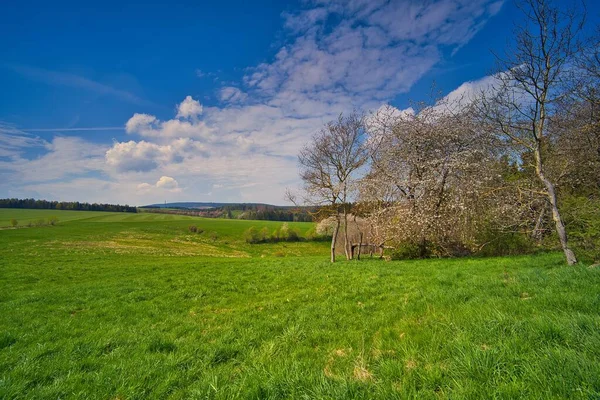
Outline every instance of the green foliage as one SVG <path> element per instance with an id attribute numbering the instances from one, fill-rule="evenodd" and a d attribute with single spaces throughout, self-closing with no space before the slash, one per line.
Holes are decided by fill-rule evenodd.
<path id="1" fill-rule="evenodd" d="M 188 228 L 189 232 L 193 233 L 197 233 L 198 231 L 198 227 L 195 225 L 190 225 Z"/>
<path id="2" fill-rule="evenodd" d="M 244 232 L 244 238 L 247 243 L 254 244 L 259 243 L 261 242 L 258 229 L 253 226 Z"/>
<path id="3" fill-rule="evenodd" d="M 11 218 L 10 223 L 11 226 L 14 227 L 18 226 L 18 222 L 15 218 Z"/>
<path id="4" fill-rule="evenodd" d="M 59 218 L 56 216 L 50 216 L 47 221 L 48 221 L 48 224 L 53 226 L 57 224 L 59 222 Z"/>
<path id="5" fill-rule="evenodd" d="M 497 256 L 518 255 L 529 254 L 536 251 L 536 247 L 532 239 L 526 233 L 508 232 L 509 233 L 494 231 L 496 230 L 488 229 L 481 232 L 478 239 L 481 244 L 476 254 L 482 256 Z"/>
<path id="6" fill-rule="evenodd" d="M 284 223 L 281 227 L 276 229 L 270 236 L 267 226 L 259 230 L 254 225 L 244 232 L 244 239 L 247 243 L 252 244 L 265 243 L 270 242 L 275 243 L 280 241 L 295 242 L 302 240 L 301 236 L 297 230 L 289 227 L 288 223 Z"/>
<path id="7" fill-rule="evenodd" d="M 563 206 L 565 217 L 565 222 L 571 244 L 577 256 L 584 261 L 600 261 L 600 200 L 583 197 L 568 197 L 563 200 Z"/>
<path id="8" fill-rule="evenodd" d="M 280 227 L 276 227 L 278 228 L 275 228 L 270 237 L 271 241 L 274 242 L 278 242 L 280 238 Z"/>
<path id="9" fill-rule="evenodd" d="M 403 242 L 394 244 L 394 248 L 391 252 L 391 259 L 393 260 L 414 259 L 423 258 L 423 248 L 417 244 L 413 242 Z"/>
<path id="10" fill-rule="evenodd" d="M 269 231 L 267 227 L 263 227 L 260 231 L 259 233 L 259 237 L 260 241 L 265 242 L 267 242 L 268 241 L 270 237 L 269 235 Z"/>

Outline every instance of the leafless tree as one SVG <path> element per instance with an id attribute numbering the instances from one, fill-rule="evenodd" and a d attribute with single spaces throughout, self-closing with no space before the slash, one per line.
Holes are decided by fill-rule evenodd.
<path id="1" fill-rule="evenodd" d="M 364 115 L 354 112 L 347 116 L 340 115 L 337 120 L 329 123 L 314 136 L 309 144 L 303 148 L 299 155 L 300 175 L 304 185 L 302 203 L 318 206 L 330 215 L 335 217 L 335 227 L 332 234 L 331 253 L 331 262 L 335 262 L 335 250 L 338 233 L 343 220 L 345 254 L 347 259 L 351 258 L 350 245 L 347 232 L 349 211 L 349 206 L 353 196 L 353 186 L 359 171 L 369 159 L 364 142 Z"/>
<path id="2" fill-rule="evenodd" d="M 557 233 L 568 264 L 572 265 L 577 262 L 577 258 L 569 246 L 567 235 L 557 199 L 556 183 L 547 172 L 547 162 L 548 122 L 558 103 L 565 95 L 564 89 L 568 69 L 574 60 L 579 47 L 578 36 L 581 32 L 584 16 L 580 10 L 574 8 L 565 10 L 553 5 L 551 0 L 521 0 L 517 4 L 523 15 L 525 22 L 515 27 L 515 45 L 506 52 L 506 56 L 498 57 L 499 68 L 493 90 L 483 95 L 481 106 L 486 126 L 505 138 L 508 143 L 523 151 L 531 152 L 534 171 L 541 185 L 540 193 L 544 196 L 549 204 Z"/>

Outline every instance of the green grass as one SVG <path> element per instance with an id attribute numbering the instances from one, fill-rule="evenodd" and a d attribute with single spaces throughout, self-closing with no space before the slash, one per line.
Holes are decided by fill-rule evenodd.
<path id="1" fill-rule="evenodd" d="M 310 243 L 247 245 L 239 235 L 250 226 L 277 228 L 278 222 L 214 220 L 158 215 L 169 219 L 145 220 L 146 214 L 81 213 L 81 217 L 50 212 L 62 221 L 56 226 L 0 230 L 0 398 L 182 399 L 281 398 L 331 399 L 448 398 L 537 398 L 592 399 L 600 397 L 600 268 L 564 267 L 561 254 L 503 258 L 392 262 L 373 260 L 328 264 L 326 243 Z M 217 233 L 216 239 L 187 232 L 190 223 Z M 15 210 L 0 210 L 0 220 L 9 220 Z M 36 214 L 42 211 L 26 210 L 21 219 Z M 297 229 L 308 229 L 311 224 L 299 224 Z"/>

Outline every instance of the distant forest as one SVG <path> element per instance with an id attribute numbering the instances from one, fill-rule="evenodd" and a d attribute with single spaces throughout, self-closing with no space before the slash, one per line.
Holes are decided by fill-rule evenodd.
<path id="1" fill-rule="evenodd" d="M 90 203 L 72 202 L 64 202 L 30 199 L 21 199 L 11 198 L 9 199 L 0 199 L 0 208 L 40 209 L 68 210 L 87 211 L 127 212 L 132 213 L 136 213 L 138 209 L 134 206 L 124 205 Z"/>
<path id="2" fill-rule="evenodd" d="M 185 215 L 213 218 L 280 221 L 289 222 L 313 222 L 312 208 L 304 207 L 285 207 L 254 203 L 252 204 L 229 204 L 211 208 L 201 209 L 195 208 L 177 207 L 163 208 L 165 207 L 155 208 L 150 206 L 140 207 L 145 212 Z"/>

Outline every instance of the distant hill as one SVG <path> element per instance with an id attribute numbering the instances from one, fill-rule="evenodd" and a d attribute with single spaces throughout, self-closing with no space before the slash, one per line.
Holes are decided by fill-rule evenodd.
<path id="1" fill-rule="evenodd" d="M 219 208 L 227 206 L 230 208 L 233 208 L 237 206 L 241 206 L 243 208 L 249 208 L 260 207 L 282 209 L 291 208 L 288 206 L 278 206 L 261 203 L 225 203 L 203 202 L 175 202 L 171 203 L 152 204 L 140 207 L 141 208 L 168 208 L 191 209 L 206 209 Z"/>

